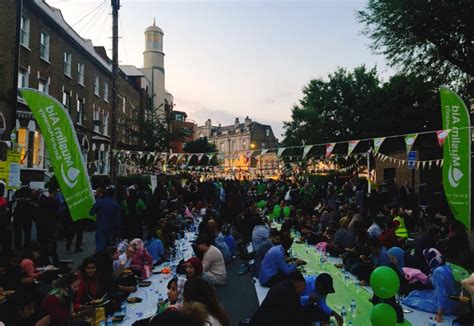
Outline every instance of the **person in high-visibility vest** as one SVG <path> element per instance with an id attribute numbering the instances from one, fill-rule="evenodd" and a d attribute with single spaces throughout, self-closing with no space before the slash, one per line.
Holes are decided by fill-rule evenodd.
<path id="1" fill-rule="evenodd" d="M 392 221 L 395 227 L 396 227 L 395 231 L 395 235 L 400 238 L 407 239 L 408 237 L 408 231 L 406 227 L 404 219 L 399 215 L 396 209 L 392 209 L 391 212 L 392 217 L 393 217 Z"/>

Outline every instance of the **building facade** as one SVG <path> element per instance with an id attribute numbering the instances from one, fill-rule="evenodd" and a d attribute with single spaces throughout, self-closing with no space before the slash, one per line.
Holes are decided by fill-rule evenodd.
<path id="1" fill-rule="evenodd" d="M 233 125 L 223 126 L 213 126 L 211 119 L 208 119 L 203 126 L 197 126 L 195 134 L 195 138 L 207 138 L 209 142 L 215 145 L 218 152 L 227 154 L 223 163 L 225 167 L 232 168 L 248 169 L 250 167 L 259 166 L 254 154 L 249 158 L 249 152 L 267 149 L 276 149 L 278 141 L 273 134 L 271 126 L 263 124 L 253 121 L 247 116 L 242 124 L 238 118 L 236 118 Z M 266 160 L 272 160 L 276 161 L 278 159 L 266 157 Z"/>
<path id="2" fill-rule="evenodd" d="M 169 122 L 170 124 L 170 134 L 174 137 L 170 142 L 170 150 L 174 153 L 184 153 L 185 149 L 186 143 L 193 141 L 194 137 L 195 131 L 196 126 L 194 122 L 187 119 L 187 114 L 182 111 L 172 111 L 170 115 L 171 118 Z"/>
<path id="3" fill-rule="evenodd" d="M 0 19 L 4 27 L 0 35 L 0 40 L 7 50 L 5 56 L 2 54 L 0 63 L 7 86 L 0 95 L 0 132 L 2 127 L 1 122 L 5 121 L 4 129 L 8 130 L 3 139 L 10 138 L 10 129 L 16 135 L 16 139 L 21 155 L 21 181 L 43 181 L 51 169 L 42 134 L 25 102 L 18 95 L 17 88 L 26 87 L 37 89 L 50 95 L 62 103 L 69 113 L 76 130 L 83 157 L 91 175 L 109 175 L 110 138 L 112 123 L 111 119 L 112 65 L 103 47 L 94 47 L 90 40 L 85 40 L 69 26 L 58 9 L 51 7 L 42 0 L 34 0 L 12 1 L 2 0 Z M 119 147 L 131 149 L 141 146 L 140 124 L 150 102 L 147 88 L 142 88 L 141 81 L 127 75 L 120 70 L 117 82 L 118 105 L 117 110 L 117 138 Z M 6 125 L 7 121 L 11 121 L 10 126 Z"/>

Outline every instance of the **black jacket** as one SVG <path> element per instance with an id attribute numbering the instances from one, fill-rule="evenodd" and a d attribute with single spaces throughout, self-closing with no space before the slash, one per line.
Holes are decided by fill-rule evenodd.
<path id="1" fill-rule="evenodd" d="M 252 319 L 251 324 L 253 326 L 272 326 L 305 325 L 303 309 L 300 304 L 300 297 L 294 285 L 290 280 L 286 280 L 275 285 L 270 289 L 266 297 L 256 312 Z"/>

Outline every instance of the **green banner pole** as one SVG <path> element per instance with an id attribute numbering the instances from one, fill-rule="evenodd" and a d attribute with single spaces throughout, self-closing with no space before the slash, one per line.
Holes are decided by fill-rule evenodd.
<path id="1" fill-rule="evenodd" d="M 89 216 L 89 211 L 95 201 L 86 167 L 81 152 L 75 129 L 68 113 L 62 105 L 62 104 L 52 97 L 35 89 L 21 88 L 19 90 L 31 111 L 42 132 L 51 163 L 65 201 L 68 206 L 71 216 L 74 221 L 87 218 L 95 220 L 95 217 Z"/>

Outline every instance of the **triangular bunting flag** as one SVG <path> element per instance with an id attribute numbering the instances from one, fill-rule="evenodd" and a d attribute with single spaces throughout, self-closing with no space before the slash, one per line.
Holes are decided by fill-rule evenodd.
<path id="1" fill-rule="evenodd" d="M 449 130 L 440 130 L 436 131 L 437 138 L 439 146 L 442 147 L 446 139 L 449 134 Z"/>
<path id="2" fill-rule="evenodd" d="M 203 157 L 204 155 L 205 154 L 201 153 L 199 154 L 198 154 L 197 158 L 198 158 L 197 162 L 199 163 Z"/>
<path id="3" fill-rule="evenodd" d="M 285 148 L 278 148 L 277 153 L 277 157 L 281 157 L 282 153 L 287 149 Z"/>
<path id="4" fill-rule="evenodd" d="M 270 150 L 267 149 L 262 149 L 261 151 L 261 155 L 267 154 L 266 153 Z"/>
<path id="5" fill-rule="evenodd" d="M 325 158 L 326 158 L 330 157 L 335 147 L 336 143 L 328 143 L 330 144 L 326 144 L 326 149 Z"/>
<path id="6" fill-rule="evenodd" d="M 406 135 L 405 138 L 406 149 L 407 153 L 411 151 L 418 135 L 419 134 L 408 134 L 410 135 Z"/>
<path id="7" fill-rule="evenodd" d="M 307 155 L 314 145 L 306 145 L 308 146 L 304 146 L 303 153 L 303 158 L 302 156 L 303 160 L 304 160 Z"/>
<path id="8" fill-rule="evenodd" d="M 353 140 L 348 142 L 348 151 L 347 156 L 350 156 L 353 151 L 356 147 L 360 141 L 358 140 Z"/>
<path id="9" fill-rule="evenodd" d="M 385 137 L 381 137 L 379 138 L 375 138 L 374 141 L 374 149 L 373 149 L 375 153 L 379 153 L 378 152 L 381 146 L 385 139 Z"/>

